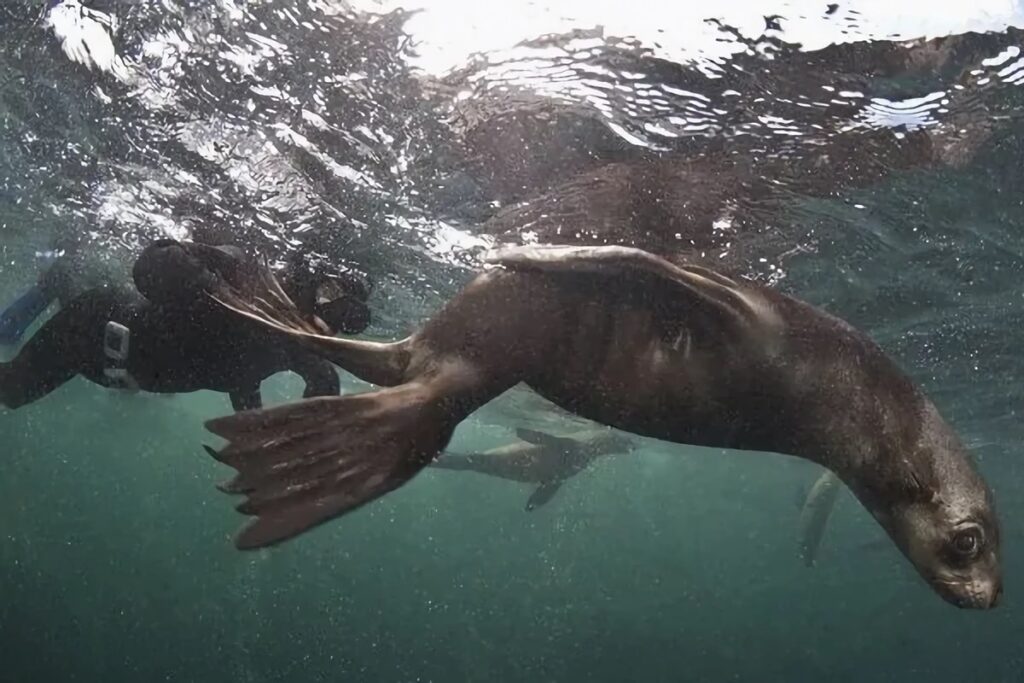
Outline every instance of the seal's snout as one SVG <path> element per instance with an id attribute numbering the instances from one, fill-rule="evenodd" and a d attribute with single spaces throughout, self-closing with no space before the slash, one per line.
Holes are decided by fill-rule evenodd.
<path id="1" fill-rule="evenodd" d="M 998 605 L 1001 599 L 1003 591 L 1003 587 L 1001 582 L 999 582 L 994 591 L 992 591 L 988 606 L 989 609 L 994 608 Z"/>
<path id="2" fill-rule="evenodd" d="M 1001 580 L 989 581 L 951 582 L 941 581 L 933 584 L 942 597 L 952 604 L 960 608 L 985 610 L 994 608 L 999 604 L 1003 590 Z"/>
<path id="3" fill-rule="evenodd" d="M 977 608 L 982 609 L 990 609 L 995 608 L 999 604 L 1002 597 L 1003 587 L 1001 578 L 996 578 L 986 583 L 979 593 L 980 603 Z"/>

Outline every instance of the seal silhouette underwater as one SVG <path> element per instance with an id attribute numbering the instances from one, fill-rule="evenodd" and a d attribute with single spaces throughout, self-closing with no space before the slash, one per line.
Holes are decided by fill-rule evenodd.
<path id="1" fill-rule="evenodd" d="M 599 458 L 614 453 L 633 451 L 633 445 L 630 440 L 609 429 L 587 429 L 565 436 L 557 436 L 525 428 L 517 428 L 516 432 L 519 442 L 492 449 L 479 454 L 460 454 L 447 451 L 431 465 L 432 468 L 456 471 L 470 471 L 503 479 L 537 485 L 527 502 L 526 511 L 532 511 L 550 502 L 567 480 L 583 471 Z"/>
<path id="2" fill-rule="evenodd" d="M 260 297 L 222 290 L 217 297 L 227 307 L 298 339 L 359 378 L 385 388 L 356 395 L 312 399 L 211 420 L 206 428 L 228 441 L 214 456 L 237 470 L 235 489 L 248 496 L 236 509 L 255 518 L 236 538 L 238 548 L 255 548 L 278 543 L 355 509 L 406 483 L 442 453 L 460 420 L 520 382 L 569 412 L 635 434 L 683 444 L 780 453 L 808 459 L 834 471 L 870 512 L 930 586 L 947 601 L 960 607 L 992 608 L 1002 592 L 999 528 L 989 490 L 969 459 L 965 448 L 933 404 L 864 333 L 811 305 L 754 282 L 739 282 L 699 265 L 677 265 L 637 248 L 535 246 L 504 249 L 486 258 L 489 265 L 413 335 L 393 343 L 348 340 L 315 335 L 273 283 Z"/>
<path id="3" fill-rule="evenodd" d="M 825 470 L 806 493 L 802 494 L 798 503 L 800 508 L 798 553 L 805 566 L 810 568 L 817 566 L 818 556 L 829 522 L 842 491 L 841 481 L 831 470 Z M 858 552 L 887 550 L 893 547 L 887 538 L 880 537 L 859 543 L 856 547 Z"/>
<path id="4" fill-rule="evenodd" d="M 818 552 L 824 536 L 829 519 L 841 490 L 841 482 L 832 471 L 826 470 L 817 479 L 801 503 L 799 524 L 800 528 L 799 549 L 800 558 L 807 567 L 812 567 L 816 564 Z"/>

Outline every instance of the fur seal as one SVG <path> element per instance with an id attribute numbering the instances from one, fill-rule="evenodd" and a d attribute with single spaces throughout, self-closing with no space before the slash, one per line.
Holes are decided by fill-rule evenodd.
<path id="1" fill-rule="evenodd" d="M 800 556 L 806 566 L 811 567 L 816 566 L 818 553 L 830 518 L 842 489 L 842 483 L 833 472 L 827 470 L 822 473 L 808 492 L 800 498 L 800 539 L 799 546 Z M 878 551 L 892 548 L 892 543 L 886 538 L 878 538 L 860 543 L 855 547 L 860 551 Z"/>
<path id="2" fill-rule="evenodd" d="M 555 436 L 525 428 L 517 428 L 516 433 L 521 442 L 488 450 L 480 454 L 458 454 L 447 452 L 431 466 L 436 469 L 471 471 L 508 480 L 538 485 L 526 503 L 526 510 L 531 511 L 549 502 L 567 480 L 583 471 L 600 457 L 614 453 L 632 451 L 633 445 L 630 440 L 609 429 L 585 430 L 566 436 Z"/>
<path id="3" fill-rule="evenodd" d="M 806 566 L 811 567 L 815 565 L 819 549 L 833 508 L 841 490 L 841 481 L 832 471 L 826 470 L 815 482 L 803 502 L 800 513 L 800 556 Z"/>
<path id="4" fill-rule="evenodd" d="M 635 434 L 677 443 L 787 454 L 808 459 L 836 472 L 927 582 L 943 598 L 959 607 L 995 607 L 1002 590 L 999 527 L 989 489 L 970 461 L 965 447 L 931 402 L 868 337 L 845 322 L 793 297 L 752 282 L 736 281 L 704 267 L 675 264 L 648 252 L 628 247 L 529 246 L 505 249 L 486 257 L 489 265 L 414 334 L 393 344 L 323 337 L 271 300 L 224 290 L 217 297 L 225 306 L 303 340 L 342 368 L 383 389 L 355 395 L 312 399 L 211 420 L 206 427 L 229 442 L 215 456 L 238 471 L 239 489 L 248 494 L 237 510 L 257 517 L 235 540 L 240 549 L 276 544 L 361 506 L 405 484 L 443 452 L 456 426 L 476 409 L 521 382 L 554 403 L 578 415 Z"/>

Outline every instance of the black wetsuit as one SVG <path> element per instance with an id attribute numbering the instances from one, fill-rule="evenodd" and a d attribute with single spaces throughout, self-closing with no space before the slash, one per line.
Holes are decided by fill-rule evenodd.
<path id="1" fill-rule="evenodd" d="M 13 409 L 40 399 L 78 374 L 102 386 L 122 386 L 105 373 L 112 364 L 105 351 L 105 331 L 111 321 L 129 329 L 129 347 L 124 366 L 137 388 L 150 393 L 177 393 L 208 389 L 229 394 L 236 411 L 261 406 L 260 382 L 281 371 L 294 371 L 306 381 L 305 396 L 338 395 L 340 388 L 336 369 L 328 362 L 294 344 L 271 337 L 260 326 L 228 312 L 206 295 L 220 279 L 242 288 L 260 265 L 233 247 L 215 247 L 164 240 L 149 246 L 137 260 L 133 272 L 136 287 L 97 287 L 70 300 L 26 343 L 14 360 L 0 365 L 0 403 Z"/>

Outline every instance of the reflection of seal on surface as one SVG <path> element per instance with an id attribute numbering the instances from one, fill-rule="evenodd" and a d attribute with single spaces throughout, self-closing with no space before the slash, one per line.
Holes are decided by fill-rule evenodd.
<path id="1" fill-rule="evenodd" d="M 238 538 L 239 547 L 264 546 L 290 538 L 402 486 L 443 451 L 459 421 L 520 381 L 555 403 L 581 416 L 641 435 L 687 444 L 785 453 L 815 461 L 837 472 L 936 592 L 960 607 L 993 607 L 1001 590 L 999 531 L 987 487 L 968 460 L 964 447 L 931 403 L 870 339 L 840 320 L 772 289 L 732 280 L 702 267 L 678 266 L 641 250 L 617 247 L 525 247 L 498 252 L 490 261 L 504 267 L 480 274 L 412 337 L 390 344 L 317 337 L 291 311 L 277 311 L 229 293 L 222 298 L 227 306 L 304 340 L 327 357 L 364 380 L 389 388 L 353 396 L 315 399 L 213 420 L 207 427 L 230 442 L 216 456 L 238 470 L 238 488 L 249 496 L 238 510 L 258 517 Z"/>
<path id="2" fill-rule="evenodd" d="M 521 442 L 492 449 L 479 454 L 455 454 L 448 452 L 432 465 L 437 469 L 471 471 L 508 480 L 538 485 L 526 504 L 526 510 L 533 510 L 549 502 L 567 480 L 586 469 L 592 462 L 602 456 L 617 452 L 625 452 L 633 449 L 630 440 L 608 429 L 591 429 L 564 436 L 556 436 L 524 428 L 517 428 L 516 433 Z"/>
<path id="3" fill-rule="evenodd" d="M 806 566 L 813 566 L 816 562 L 817 554 L 830 516 L 841 489 L 841 482 L 837 476 L 830 471 L 826 471 L 816 481 L 803 502 L 800 515 L 800 555 Z"/>

